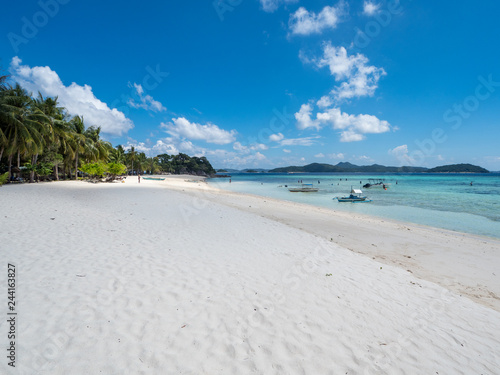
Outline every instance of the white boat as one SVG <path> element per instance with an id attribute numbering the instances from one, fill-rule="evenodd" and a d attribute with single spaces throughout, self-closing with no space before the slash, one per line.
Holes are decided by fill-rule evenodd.
<path id="1" fill-rule="evenodd" d="M 362 196 L 362 191 L 358 189 L 352 189 L 351 187 L 351 192 L 349 196 L 345 197 L 337 197 L 338 202 L 349 202 L 353 203 L 362 202 L 372 202 L 366 196 Z"/>
<path id="2" fill-rule="evenodd" d="M 316 192 L 320 189 L 318 188 L 313 187 L 313 184 L 301 184 L 301 186 L 297 187 L 290 187 L 289 190 L 291 192 Z"/>

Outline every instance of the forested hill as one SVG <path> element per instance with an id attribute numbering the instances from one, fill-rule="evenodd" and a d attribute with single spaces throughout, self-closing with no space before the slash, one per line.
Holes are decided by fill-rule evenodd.
<path id="1" fill-rule="evenodd" d="M 376 164 L 364 166 L 359 166 L 346 162 L 337 163 L 337 165 L 314 163 L 303 166 L 291 166 L 269 170 L 269 172 L 274 173 L 344 173 L 354 172 L 363 173 L 426 173 L 424 172 L 433 173 L 489 173 L 489 171 L 481 167 L 468 164 L 460 164 L 441 166 L 430 169 L 423 167 L 404 166 L 400 167 L 385 166 Z"/>
<path id="2" fill-rule="evenodd" d="M 391 167 L 375 164 L 367 166 L 358 166 L 347 162 L 343 162 L 336 165 L 314 163 L 304 166 L 292 166 L 273 169 L 268 172 L 275 173 L 288 173 L 292 172 L 299 173 L 326 173 L 330 172 L 345 173 L 359 172 L 368 173 L 396 173 L 425 172 L 427 168 L 406 166 L 400 167 Z"/>
<path id="3" fill-rule="evenodd" d="M 427 172 L 432 173 L 489 173 L 489 171 L 481 167 L 469 164 L 454 164 L 450 165 L 440 166 L 427 170 Z"/>

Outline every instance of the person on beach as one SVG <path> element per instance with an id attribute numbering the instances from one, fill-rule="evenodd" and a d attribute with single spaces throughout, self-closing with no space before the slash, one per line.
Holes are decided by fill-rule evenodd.
<path id="1" fill-rule="evenodd" d="M 138 174 L 138 183 L 140 183 L 141 177 L 139 173 Z"/>

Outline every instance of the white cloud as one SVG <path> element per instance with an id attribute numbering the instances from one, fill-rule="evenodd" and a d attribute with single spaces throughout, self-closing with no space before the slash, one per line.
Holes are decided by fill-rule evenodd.
<path id="1" fill-rule="evenodd" d="M 329 96 L 323 96 L 317 101 L 316 105 L 321 108 L 323 108 L 330 107 L 332 104 L 333 106 L 333 101 L 331 97 Z"/>
<path id="2" fill-rule="evenodd" d="M 81 86 L 73 82 L 70 86 L 65 86 L 57 73 L 47 66 L 38 66 L 31 68 L 26 65 L 21 65 L 22 61 L 16 56 L 12 60 L 9 70 L 13 79 L 29 91 L 34 93 L 41 92 L 44 96 L 57 97 L 59 102 L 62 107 L 66 108 L 70 115 L 82 115 L 87 126 L 100 126 L 103 133 L 106 133 L 119 136 L 124 134 L 134 127 L 133 122 L 125 116 L 123 112 L 119 111 L 115 108 L 111 108 L 105 103 L 98 99 L 94 94 L 91 86 L 87 85 Z"/>
<path id="3" fill-rule="evenodd" d="M 233 149 L 237 151 L 240 151 L 245 153 L 253 151 L 262 150 L 267 150 L 268 146 L 264 144 L 259 143 L 255 143 L 248 146 L 243 145 L 239 142 L 235 142 L 233 145 Z"/>
<path id="4" fill-rule="evenodd" d="M 318 130 L 325 125 L 329 125 L 335 130 L 341 130 L 340 142 L 347 142 L 360 141 L 366 138 L 364 134 L 375 134 L 387 132 L 391 130 L 391 126 L 387 121 L 378 119 L 376 116 L 363 114 L 357 115 L 347 114 L 336 107 L 328 109 L 325 112 L 316 112 L 316 118 L 312 118 L 313 107 L 309 104 L 303 104 L 298 112 L 294 114 L 297 121 L 297 128 L 302 130 L 308 128 L 314 128 Z"/>
<path id="5" fill-rule="evenodd" d="M 144 90 L 140 84 L 133 83 L 133 86 L 129 82 L 129 87 L 130 87 L 134 87 L 139 98 L 139 103 L 136 102 L 131 98 L 128 102 L 129 105 L 135 108 L 141 108 L 152 111 L 157 112 L 166 111 L 166 108 L 158 101 L 154 100 L 152 96 L 148 95 L 144 95 Z"/>
<path id="6" fill-rule="evenodd" d="M 363 114 L 357 115 L 348 114 L 342 111 L 338 108 L 332 108 L 322 113 L 317 113 L 317 117 L 318 121 L 331 125 L 334 130 L 341 130 L 341 142 L 348 142 L 359 141 L 365 139 L 364 134 L 375 134 L 387 132 L 391 130 L 390 124 L 387 121 L 378 119 L 376 116 Z"/>
<path id="7" fill-rule="evenodd" d="M 320 153 L 315 155 L 314 156 L 314 157 L 319 158 L 323 158 L 326 156 L 322 153 Z"/>
<path id="8" fill-rule="evenodd" d="M 261 4 L 263 10 L 270 13 L 276 11 L 280 5 L 285 4 L 295 3 L 299 1 L 297 0 L 259 0 Z"/>
<path id="9" fill-rule="evenodd" d="M 262 161 L 267 160 L 266 156 L 259 152 L 255 152 L 257 153 L 245 156 L 232 156 L 223 160 L 222 164 L 231 167 L 239 167 L 239 168 L 247 166 L 260 166 Z"/>
<path id="10" fill-rule="evenodd" d="M 332 46 L 329 42 L 323 46 L 323 57 L 318 60 L 311 60 L 319 67 L 323 67 L 328 66 L 332 75 L 337 82 L 341 82 L 339 86 L 330 91 L 335 100 L 339 101 L 356 97 L 372 96 L 377 88 L 380 77 L 386 75 L 385 69 L 368 65 L 369 60 L 363 54 L 349 55 L 344 47 L 338 47 Z M 326 103 L 326 99 L 321 98 Z"/>
<path id="11" fill-rule="evenodd" d="M 325 6 L 319 14 L 306 10 L 304 7 L 300 7 L 296 12 L 290 15 L 289 26 L 292 34 L 301 35 L 320 34 L 326 29 L 335 29 L 341 20 L 341 18 L 345 13 L 346 4 L 342 1 L 336 6 L 338 7 Z"/>
<path id="12" fill-rule="evenodd" d="M 360 155 L 362 156 L 353 156 L 354 159 L 364 162 L 375 162 L 373 161 L 375 160 L 370 157 L 365 155 Z"/>
<path id="13" fill-rule="evenodd" d="M 284 137 L 285 136 L 281 133 L 276 133 L 278 134 L 273 134 L 269 136 L 269 140 L 274 142 L 278 142 L 282 140 Z"/>
<path id="14" fill-rule="evenodd" d="M 313 128 L 319 131 L 321 127 L 320 122 L 311 118 L 313 108 L 312 108 L 311 104 L 302 104 L 300 110 L 294 115 L 297 122 L 297 129 L 303 130 L 309 128 Z"/>
<path id="15" fill-rule="evenodd" d="M 400 163 L 400 165 L 413 165 L 415 164 L 415 160 L 409 155 L 408 147 L 406 144 L 402 145 L 401 145 L 389 150 L 388 153 L 396 158 Z"/>
<path id="16" fill-rule="evenodd" d="M 369 16 L 373 16 L 379 12 L 380 8 L 380 4 L 367 0 L 365 0 L 363 6 L 363 14 Z"/>
<path id="17" fill-rule="evenodd" d="M 283 149 L 283 152 L 287 153 L 291 153 L 292 151 L 288 149 Z"/>
<path id="18" fill-rule="evenodd" d="M 336 154 L 334 153 L 330 154 L 328 154 L 328 157 L 332 159 L 343 160 L 345 157 L 346 156 L 342 153 L 338 153 Z"/>
<path id="19" fill-rule="evenodd" d="M 320 138 L 320 136 L 316 136 L 312 137 L 307 137 L 291 139 L 283 139 L 280 143 L 280 145 L 285 146 L 310 146 L 316 143 L 316 139 Z"/>
<path id="20" fill-rule="evenodd" d="M 167 133 L 175 137 L 196 140 L 202 140 L 208 143 L 221 144 L 227 144 L 235 141 L 235 136 L 237 132 L 235 130 L 227 131 L 218 127 L 217 125 L 209 123 L 205 125 L 190 122 L 183 117 L 172 119 L 173 123 L 162 123 L 161 126 L 165 129 Z"/>

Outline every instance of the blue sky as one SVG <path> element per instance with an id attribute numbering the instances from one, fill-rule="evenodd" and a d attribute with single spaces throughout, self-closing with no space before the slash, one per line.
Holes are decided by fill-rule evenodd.
<path id="1" fill-rule="evenodd" d="M 87 125 L 101 125 L 104 137 L 115 145 L 134 146 L 150 155 L 181 152 L 207 157 L 216 168 L 267 168 L 316 162 L 336 164 L 341 161 L 364 164 L 433 166 L 460 162 L 477 164 L 492 170 L 500 170 L 500 50 L 498 41 L 500 5 L 497 1 L 363 0 L 341 1 L 272 0 L 142 1 L 139 8 L 136 2 L 104 3 L 91 0 L 43 0 L 10 3 L 0 17 L 0 68 L 31 91 L 57 97 L 71 114 L 83 115 Z"/>

